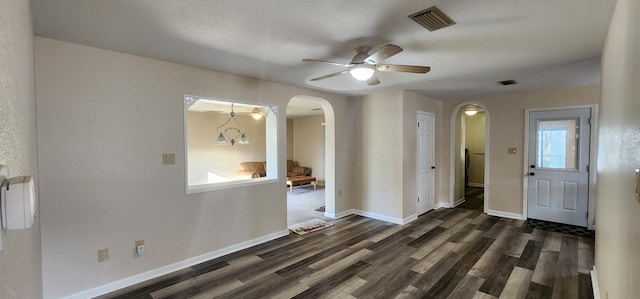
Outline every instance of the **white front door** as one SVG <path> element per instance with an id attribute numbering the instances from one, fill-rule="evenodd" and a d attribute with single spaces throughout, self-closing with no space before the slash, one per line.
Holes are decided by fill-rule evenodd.
<path id="1" fill-rule="evenodd" d="M 417 145 L 417 153 L 418 169 L 417 174 L 418 178 L 417 187 L 418 196 L 417 201 L 417 213 L 420 215 L 430 210 L 434 209 L 434 179 L 435 163 L 434 159 L 435 139 L 434 133 L 435 117 L 433 113 L 418 112 Z"/>
<path id="2" fill-rule="evenodd" d="M 529 141 L 527 207 L 528 218 L 537 219 L 586 227 L 587 223 L 588 201 L 588 167 L 590 151 L 590 126 L 589 121 L 592 109 L 587 108 L 577 109 L 529 112 Z"/>

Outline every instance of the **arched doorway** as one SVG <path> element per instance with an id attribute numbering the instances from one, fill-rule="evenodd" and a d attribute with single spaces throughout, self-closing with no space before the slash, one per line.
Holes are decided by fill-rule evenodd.
<path id="1" fill-rule="evenodd" d="M 483 189 L 479 191 L 483 201 L 481 210 L 487 214 L 489 203 L 489 147 L 490 117 L 489 112 L 483 104 L 478 102 L 464 102 L 455 107 L 451 115 L 450 132 L 450 207 L 455 207 L 465 203 L 466 197 L 478 195 L 468 189 L 479 188 Z M 469 131 L 465 126 L 468 121 L 472 126 Z M 482 124 L 484 128 L 478 131 L 478 124 Z M 474 140 L 467 140 L 467 134 L 473 134 L 469 136 Z M 483 146 L 477 146 L 480 142 Z M 474 167 L 472 174 L 471 167 Z M 478 172 L 479 167 L 483 168 Z M 471 180 L 471 175 L 475 176 Z"/>
<path id="2" fill-rule="evenodd" d="M 312 171 L 313 176 L 317 176 L 320 184 L 324 186 L 324 216 L 331 218 L 335 218 L 336 197 L 335 176 L 336 163 L 335 160 L 336 155 L 335 150 L 335 115 L 333 107 L 326 99 L 303 95 L 299 95 L 290 99 L 287 106 L 287 124 L 290 125 L 290 118 L 296 119 L 301 117 L 322 115 L 324 118 L 320 128 L 322 131 L 321 136 L 317 136 L 315 142 L 321 147 L 321 158 L 317 152 L 314 159 L 322 159 L 321 166 Z M 287 127 L 287 159 L 296 159 L 295 155 L 291 155 L 292 146 L 288 143 L 293 142 L 290 135 L 294 132 Z M 299 132 L 293 136 L 307 135 Z M 314 164 L 314 163 L 307 160 L 307 163 Z M 305 146 L 308 146 L 308 142 L 305 142 Z M 314 165 L 318 165 L 317 161 Z"/>

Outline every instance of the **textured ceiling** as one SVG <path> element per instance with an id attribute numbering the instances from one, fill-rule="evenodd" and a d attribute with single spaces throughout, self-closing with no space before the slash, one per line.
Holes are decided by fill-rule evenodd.
<path id="1" fill-rule="evenodd" d="M 429 0 L 425 1 L 405 0 L 351 1 L 333 0 L 231 0 L 227 1 L 183 0 L 32 0 L 36 35 L 121 52 L 308 88 L 349 95 L 361 95 L 393 89 L 405 89 L 442 99 L 462 98 L 575 85 L 594 84 L 599 81 L 600 56 L 615 0 Z M 300 62 L 303 57 L 345 62 L 352 60 L 355 46 L 375 46 L 391 43 L 404 47 L 404 51 L 388 59 L 386 63 L 432 66 L 431 72 L 425 74 L 379 73 L 380 85 L 369 86 L 346 75 L 315 82 L 308 79 L 342 70 L 337 66 Z M 406 16 L 434 5 L 456 20 L 456 25 L 432 32 L 427 31 Z M 501 86 L 495 82 L 514 78 L 519 85 Z"/>

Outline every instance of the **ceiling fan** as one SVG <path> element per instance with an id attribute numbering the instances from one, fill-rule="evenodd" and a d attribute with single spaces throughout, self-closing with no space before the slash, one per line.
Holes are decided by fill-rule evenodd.
<path id="1" fill-rule="evenodd" d="M 311 79 L 309 81 L 317 81 L 349 73 L 357 80 L 366 82 L 369 85 L 376 85 L 380 83 L 374 71 L 393 72 L 422 73 L 430 72 L 430 67 L 426 66 L 399 65 L 387 64 L 379 64 L 384 60 L 397 54 L 404 50 L 400 47 L 392 44 L 387 44 L 370 54 L 371 47 L 363 46 L 355 48 L 356 54 L 350 63 L 343 63 L 313 59 L 303 59 L 304 62 L 312 62 L 329 64 L 348 68 L 347 69 L 334 73 Z"/>

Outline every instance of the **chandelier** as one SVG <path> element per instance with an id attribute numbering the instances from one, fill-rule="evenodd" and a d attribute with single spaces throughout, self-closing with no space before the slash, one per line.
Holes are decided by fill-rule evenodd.
<path id="1" fill-rule="evenodd" d="M 229 114 L 229 118 L 221 126 L 217 127 L 217 131 L 218 135 L 215 142 L 216 144 L 225 145 L 229 144 L 234 145 L 235 143 L 244 144 L 249 144 L 244 129 L 238 122 L 236 118 L 235 119 L 236 114 L 233 109 L 233 102 L 231 105 L 231 111 Z"/>

